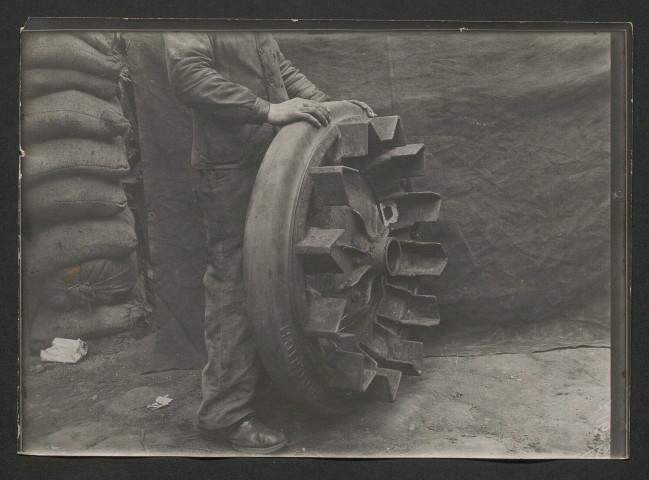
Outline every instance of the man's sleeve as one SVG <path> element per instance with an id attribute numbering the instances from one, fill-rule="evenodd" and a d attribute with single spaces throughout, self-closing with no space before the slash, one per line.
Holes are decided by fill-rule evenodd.
<path id="1" fill-rule="evenodd" d="M 246 87 L 229 81 L 217 72 L 214 63 L 210 34 L 182 32 L 184 33 L 167 33 L 163 35 L 165 44 L 167 68 L 169 80 L 172 90 L 179 100 L 190 107 L 210 115 L 218 121 L 236 123 L 255 123 L 260 124 L 266 121 L 270 105 L 269 102 L 259 97 Z"/>
<path id="2" fill-rule="evenodd" d="M 293 98 L 297 97 L 314 100 L 321 102 L 328 101 L 329 97 L 308 80 L 305 75 L 300 72 L 290 61 L 286 59 L 278 48 L 279 56 L 278 58 L 280 71 L 286 89 L 288 94 L 289 98 Z"/>

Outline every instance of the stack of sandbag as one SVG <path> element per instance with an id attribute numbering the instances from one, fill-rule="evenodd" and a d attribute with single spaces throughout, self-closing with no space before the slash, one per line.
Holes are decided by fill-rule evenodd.
<path id="1" fill-rule="evenodd" d="M 99 33 L 27 33 L 22 38 L 22 108 L 21 137 L 24 153 L 22 164 L 21 197 L 23 233 L 22 266 L 25 281 L 30 285 L 28 298 L 24 298 L 23 305 L 39 304 L 30 322 L 32 345 L 49 344 L 54 336 L 73 338 L 90 338 L 129 328 L 144 312 L 132 299 L 132 291 L 138 277 L 134 221 L 120 180 L 130 172 L 122 137 L 130 126 L 123 114 L 117 98 L 119 76 L 124 64 L 112 48 L 110 37 Z"/>

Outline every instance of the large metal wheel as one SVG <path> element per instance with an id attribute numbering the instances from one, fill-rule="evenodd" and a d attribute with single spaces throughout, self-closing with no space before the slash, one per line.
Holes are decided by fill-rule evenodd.
<path id="1" fill-rule="evenodd" d="M 330 102 L 331 124 L 317 129 L 303 121 L 282 128 L 270 146 L 259 171 L 248 210 L 244 247 L 244 274 L 247 307 L 259 347 L 261 359 L 277 387 L 307 406 L 323 411 L 339 411 L 349 400 L 361 397 L 394 402 L 402 374 L 422 374 L 423 344 L 413 340 L 413 333 L 440 323 L 435 296 L 418 294 L 419 276 L 441 274 L 447 260 L 440 244 L 418 240 L 420 224 L 437 221 L 442 197 L 432 192 L 414 192 L 410 177 L 425 175 L 424 145 L 406 143 L 399 116 L 368 118 L 360 108 L 347 102 Z"/>

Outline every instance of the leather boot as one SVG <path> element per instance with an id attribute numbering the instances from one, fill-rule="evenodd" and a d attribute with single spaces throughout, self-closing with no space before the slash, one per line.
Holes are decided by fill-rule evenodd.
<path id="1" fill-rule="evenodd" d="M 269 428 L 262 423 L 253 416 L 249 416 L 233 426 L 224 429 L 216 430 L 208 430 L 197 426 L 197 428 L 201 436 L 210 441 L 220 441 L 227 440 L 234 449 L 245 453 L 262 454 L 270 454 L 284 447 L 287 442 L 286 436 L 281 432 Z"/>
<path id="2" fill-rule="evenodd" d="M 272 429 L 263 424 L 255 417 L 249 417 L 240 423 L 232 432 L 227 435 L 227 439 L 235 450 L 248 453 L 265 454 L 272 453 L 284 447 L 287 443 L 287 438 L 282 432 Z"/>

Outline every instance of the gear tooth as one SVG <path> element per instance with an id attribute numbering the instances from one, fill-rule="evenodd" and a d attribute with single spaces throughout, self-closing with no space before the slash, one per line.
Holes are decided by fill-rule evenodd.
<path id="1" fill-rule="evenodd" d="M 356 121 L 341 123 L 336 126 L 340 134 L 340 138 L 338 144 L 339 154 L 342 160 L 347 159 L 356 159 L 368 156 L 368 137 L 369 123 L 366 119 L 361 121 Z"/>
<path id="2" fill-rule="evenodd" d="M 364 356 L 363 373 L 363 380 L 362 391 L 366 392 L 368 388 L 371 384 L 375 378 L 378 372 L 378 364 L 368 353 L 363 351 L 359 346 L 355 346 L 355 351 L 359 352 Z"/>
<path id="3" fill-rule="evenodd" d="M 374 331 L 371 337 L 362 342 L 363 348 L 374 358 L 375 358 L 380 366 L 399 370 L 408 375 L 421 375 L 423 368 L 423 344 L 419 342 L 404 340 L 378 324 L 374 324 Z"/>
<path id="4" fill-rule="evenodd" d="M 313 167 L 308 170 L 308 173 L 313 182 L 314 193 L 322 205 L 334 206 L 349 205 L 350 201 L 346 178 L 345 174 L 354 173 L 358 173 L 358 170 L 343 166 L 325 166 L 321 167 Z"/>
<path id="5" fill-rule="evenodd" d="M 350 200 L 349 205 L 359 219 L 364 225 L 366 233 L 369 237 L 375 237 L 387 230 L 381 218 L 379 210 L 377 206 L 374 202 L 373 194 L 369 186 L 360 174 L 347 175 L 347 182 Z"/>
<path id="6" fill-rule="evenodd" d="M 377 370 L 365 369 L 363 371 L 363 378 L 361 390 L 363 392 L 365 392 L 376 376 L 377 372 Z"/>
<path id="7" fill-rule="evenodd" d="M 347 274 L 341 274 L 337 279 L 336 286 L 336 290 L 342 290 L 350 288 L 355 286 L 362 280 L 364 276 L 372 267 L 368 265 L 363 265 L 353 270 Z"/>
<path id="8" fill-rule="evenodd" d="M 316 298 L 312 298 L 310 302 L 310 312 L 309 319 L 304 328 L 305 333 L 311 336 L 334 339 L 339 338 L 338 331 L 345 314 L 345 309 L 347 304 L 347 300 L 341 298 L 321 297 Z"/>
<path id="9" fill-rule="evenodd" d="M 386 179 L 392 180 L 396 177 L 407 177 L 424 176 L 426 173 L 426 165 L 424 151 L 424 144 L 412 144 L 393 148 L 385 153 L 378 156 L 362 167 L 362 171 L 366 176 L 377 180 Z"/>
<path id="10" fill-rule="evenodd" d="M 373 201 L 373 194 L 368 184 L 359 173 L 358 170 L 344 166 L 311 167 L 308 172 L 313 182 L 314 194 L 314 205 L 323 206 L 349 206 L 356 216 L 362 223 L 366 234 L 371 237 L 376 236 L 385 229 L 377 207 Z"/>
<path id="11" fill-rule="evenodd" d="M 358 167 L 376 194 L 380 198 L 397 192 L 412 191 L 411 177 L 425 176 L 426 172 L 426 161 L 423 144 L 411 144 L 394 148 L 375 157 L 367 163 Z"/>
<path id="12" fill-rule="evenodd" d="M 353 267 L 353 259 L 348 250 L 338 245 L 338 241 L 345 231 L 341 229 L 322 229 L 315 227 L 311 227 L 308 231 L 304 239 L 295 246 L 295 253 L 303 258 L 305 271 L 308 273 L 342 273 L 350 271 Z"/>
<path id="13" fill-rule="evenodd" d="M 399 116 L 385 116 L 383 117 L 377 117 L 369 120 L 370 128 L 370 143 L 374 146 L 382 148 L 388 148 L 406 145 L 405 136 Z"/>
<path id="14" fill-rule="evenodd" d="M 392 231 L 413 227 L 416 223 L 428 223 L 437 221 L 440 211 L 442 198 L 439 194 L 432 192 L 400 192 L 383 197 L 379 205 L 385 221 L 389 226 Z"/>
<path id="15" fill-rule="evenodd" d="M 439 242 L 447 238 L 444 230 L 444 226 L 437 222 L 421 222 L 415 224 L 413 228 L 406 229 L 400 232 L 394 232 L 396 237 L 404 232 L 408 235 L 403 237 L 405 239 L 411 239 L 416 241 L 435 242 Z"/>
<path id="16" fill-rule="evenodd" d="M 412 240 L 420 242 L 437 242 L 440 236 L 438 229 L 436 229 L 436 221 L 430 222 L 417 222 L 411 227 L 391 231 L 391 235 L 401 240 Z"/>
<path id="17" fill-rule="evenodd" d="M 430 295 L 424 295 L 416 294 L 411 297 L 411 311 L 414 315 L 411 317 L 402 319 L 401 323 L 405 325 L 410 325 L 418 327 L 430 327 L 439 325 L 440 321 L 440 317 L 438 304 L 436 296 Z"/>
<path id="18" fill-rule="evenodd" d="M 436 297 L 429 295 L 420 295 L 411 293 L 409 290 L 396 287 L 387 284 L 385 288 L 385 293 L 378 306 L 377 313 L 378 317 L 383 318 L 403 326 L 430 327 L 438 325 L 440 321 L 439 312 Z"/>
<path id="19" fill-rule="evenodd" d="M 429 276 L 436 276 L 441 274 L 447 263 L 447 257 L 442 247 L 439 243 L 427 242 L 420 242 L 399 240 L 402 254 L 400 263 L 393 272 L 393 276 L 405 276 L 407 277 L 424 275 Z"/>
<path id="20" fill-rule="evenodd" d="M 387 277 L 386 280 L 386 286 L 392 286 L 404 290 L 408 290 L 409 292 L 414 294 L 418 292 L 419 285 L 418 284 L 419 277 Z"/>
<path id="21" fill-rule="evenodd" d="M 393 402 L 395 401 L 402 374 L 400 370 L 389 369 L 385 368 L 378 368 L 376 374 L 376 375 L 365 392 L 365 396 L 370 399 L 386 402 Z"/>
<path id="22" fill-rule="evenodd" d="M 331 373 L 328 383 L 329 386 L 337 388 L 361 392 L 365 391 L 376 375 L 376 369 L 366 368 L 367 362 L 363 353 L 355 352 L 350 352 L 339 350 L 331 351 L 326 354 L 327 364 Z"/>

